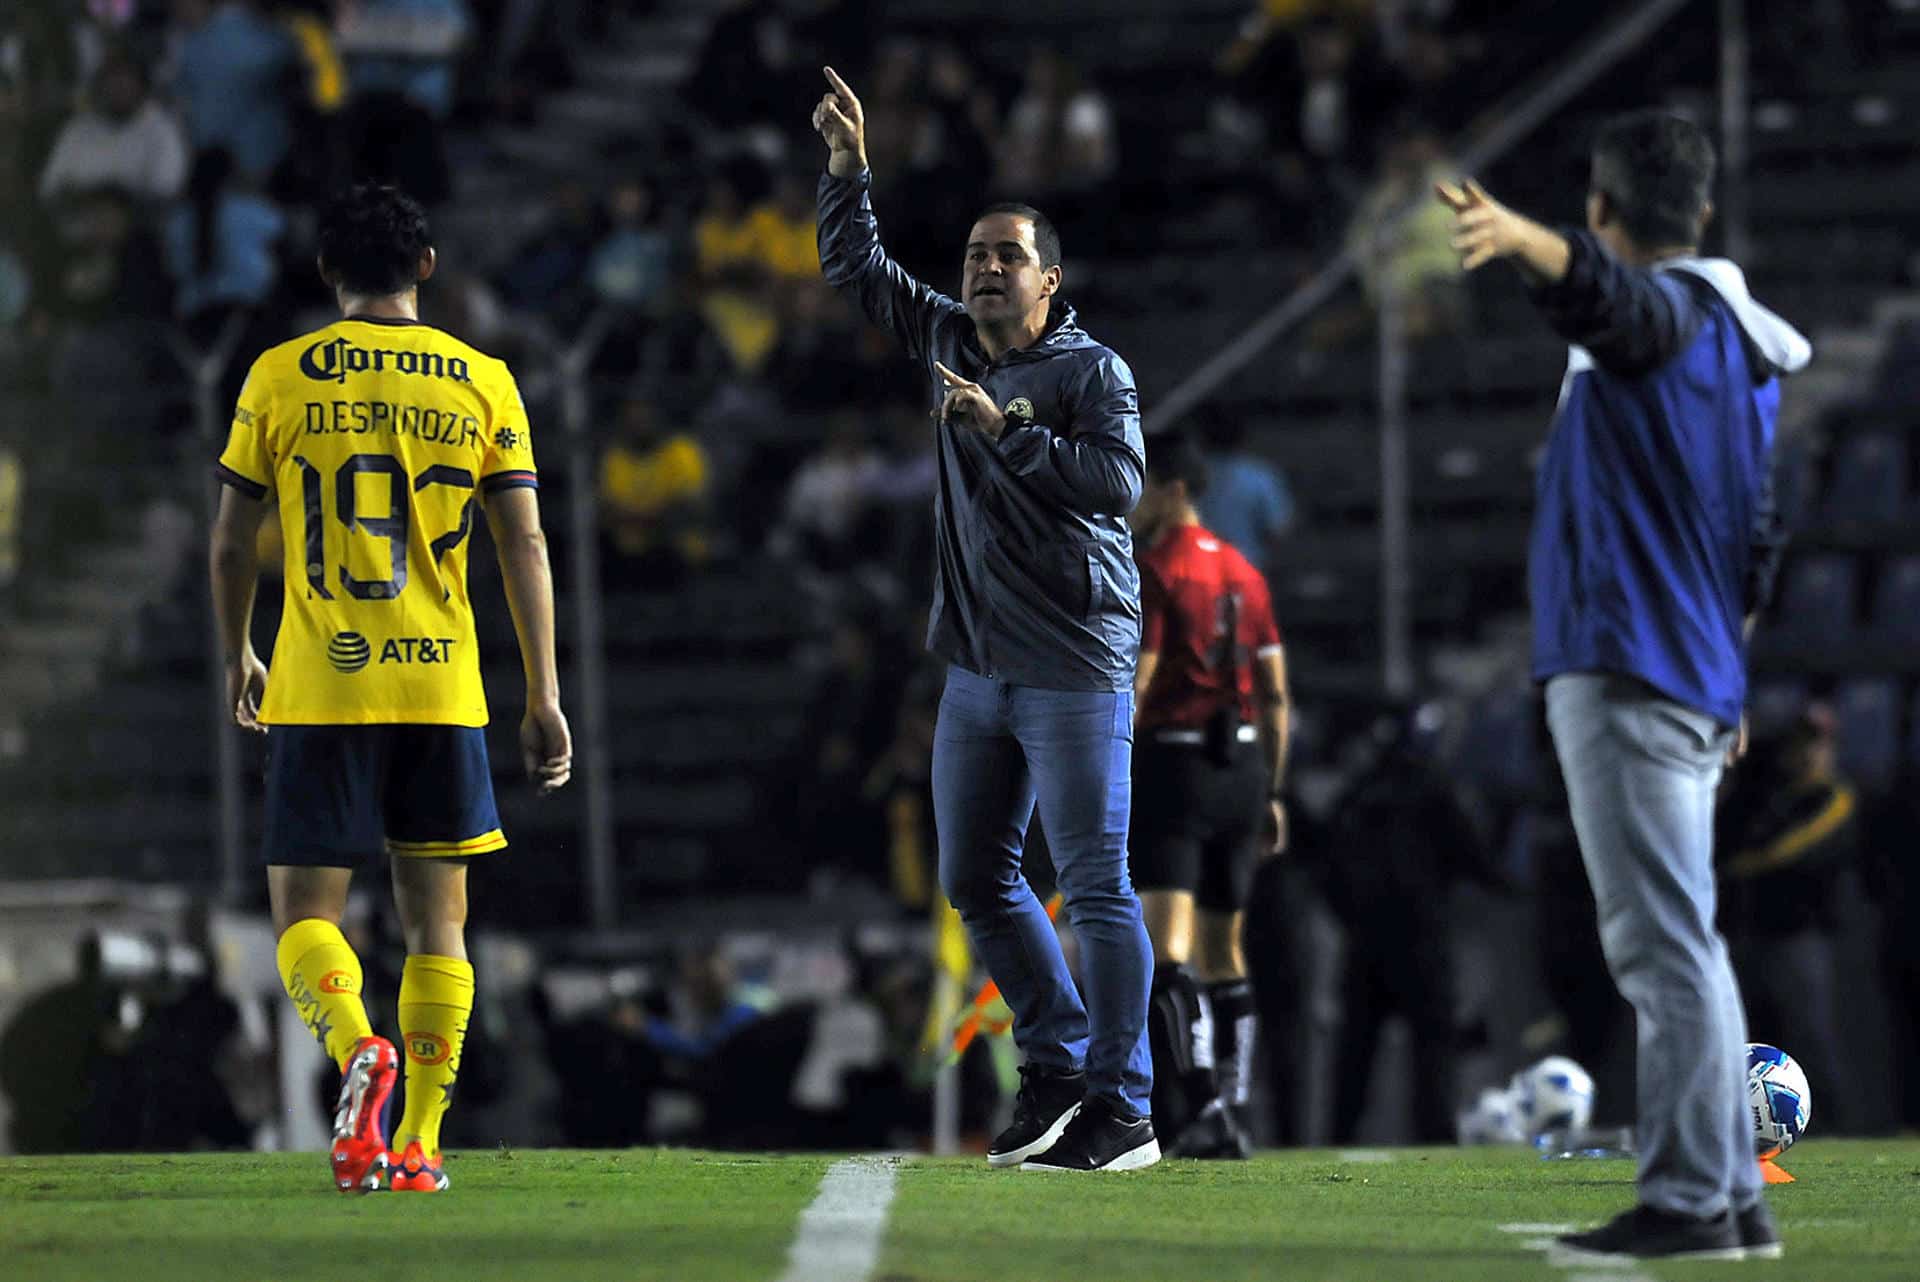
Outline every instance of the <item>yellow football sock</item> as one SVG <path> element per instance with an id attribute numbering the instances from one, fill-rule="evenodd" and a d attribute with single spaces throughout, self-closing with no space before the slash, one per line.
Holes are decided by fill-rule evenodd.
<path id="1" fill-rule="evenodd" d="M 362 1000 L 363 974 L 359 959 L 334 922 L 311 917 L 293 923 L 279 939 L 276 952 L 278 968 L 286 990 L 304 1023 L 343 1070 L 359 1041 L 373 1034 Z"/>
<path id="2" fill-rule="evenodd" d="M 467 961 L 442 956 L 412 955 L 405 963 L 397 1004 L 406 1062 L 404 1114 L 391 1146 L 398 1152 L 417 1139 L 428 1157 L 438 1155 L 440 1124 L 451 1101 L 474 995 L 473 969 Z"/>

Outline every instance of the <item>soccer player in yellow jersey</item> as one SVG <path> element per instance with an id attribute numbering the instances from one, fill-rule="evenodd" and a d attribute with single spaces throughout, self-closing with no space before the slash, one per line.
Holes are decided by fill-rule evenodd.
<path id="1" fill-rule="evenodd" d="M 421 206 L 391 187 L 359 187 L 330 206 L 320 221 L 320 266 L 345 319 L 262 354 L 249 373 L 217 471 L 225 486 L 212 538 L 210 569 L 232 707 L 240 726 L 270 733 L 264 850 L 281 976 L 303 1019 L 344 1071 L 331 1155 L 335 1185 L 343 1191 L 446 1189 L 438 1132 L 452 1094 L 474 993 L 464 938 L 468 860 L 503 848 L 482 729 L 487 719 L 465 571 L 477 498 L 495 540 L 526 675 L 526 709 L 519 736 L 527 772 L 542 794 L 559 789 L 570 777 L 571 741 L 558 698 L 551 582 L 526 411 L 506 365 L 419 321 L 416 290 L 437 262 Z M 407 1073 L 404 1114 L 389 1149 L 384 1115 L 399 1069 L 395 1045 L 373 1033 L 362 1002 L 362 966 L 338 928 L 353 871 L 385 848 L 391 856 L 393 890 L 408 952 L 397 1004 Z M 269 509 L 277 511 L 285 548 L 286 602 L 269 672 L 250 643 L 259 531 Z"/>

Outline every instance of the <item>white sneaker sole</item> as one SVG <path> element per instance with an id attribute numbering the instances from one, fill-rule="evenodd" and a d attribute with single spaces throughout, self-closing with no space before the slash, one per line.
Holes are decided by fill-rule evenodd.
<path id="1" fill-rule="evenodd" d="M 1145 1143 L 1123 1153 L 1103 1165 L 1084 1172 L 1065 1167 L 1030 1162 L 1022 1165 L 1020 1169 L 1024 1171 L 1075 1174 L 1130 1171 L 1147 1168 L 1158 1163 L 1162 1156 L 1157 1138 L 1151 1138 Z"/>
<path id="2" fill-rule="evenodd" d="M 1768 1244 L 1743 1248 L 1746 1260 L 1750 1261 L 1763 1260 L 1778 1260 L 1784 1258 L 1784 1245 L 1778 1241 Z"/>
<path id="3" fill-rule="evenodd" d="M 1558 1269 L 1591 1264 L 1614 1265 L 1643 1262 L 1662 1263 L 1670 1261 L 1685 1262 L 1742 1262 L 1755 1257 L 1746 1247 L 1717 1248 L 1651 1257 L 1618 1252 L 1602 1252 L 1557 1245 L 1548 1254 L 1548 1264 Z"/>
<path id="4" fill-rule="evenodd" d="M 1044 1132 L 1028 1145 L 1004 1153 L 988 1155 L 988 1165 L 995 1169 L 1018 1167 L 1029 1158 L 1043 1154 L 1055 1145 L 1067 1126 L 1078 1113 L 1081 1105 L 1076 1103 L 1066 1111 Z"/>

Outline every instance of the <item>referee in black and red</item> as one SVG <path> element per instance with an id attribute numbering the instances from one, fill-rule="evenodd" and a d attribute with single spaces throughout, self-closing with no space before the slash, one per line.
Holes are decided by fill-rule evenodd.
<path id="1" fill-rule="evenodd" d="M 1289 732 L 1289 698 L 1284 652 L 1265 581 L 1242 554 L 1203 527 L 1195 505 L 1206 485 L 1207 463 L 1192 442 L 1171 434 L 1153 440 L 1142 499 L 1131 517 L 1140 548 L 1144 634 L 1135 682 L 1137 716 L 1130 865 L 1156 955 L 1149 1020 L 1155 1071 L 1154 1116 L 1185 1157 L 1245 1157 L 1252 1147 L 1241 1114 L 1247 1102 L 1255 1040 L 1255 1009 L 1242 947 L 1244 909 L 1257 862 L 1286 848 L 1286 816 L 1282 801 Z"/>

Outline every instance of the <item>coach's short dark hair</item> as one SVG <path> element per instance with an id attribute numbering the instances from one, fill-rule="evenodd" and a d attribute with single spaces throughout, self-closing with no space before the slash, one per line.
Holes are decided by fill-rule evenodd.
<path id="1" fill-rule="evenodd" d="M 329 278 L 353 294 L 388 295 L 401 293 L 418 283 L 419 261 L 432 244 L 426 213 L 420 204 L 395 187 L 379 184 L 361 184 L 329 203 L 321 215 L 318 232 L 319 260 Z"/>
<path id="2" fill-rule="evenodd" d="M 1148 481 L 1158 484 L 1184 482 L 1189 499 L 1197 499 L 1205 492 L 1210 472 L 1208 460 L 1194 439 L 1183 431 L 1175 430 L 1150 436 L 1146 441 L 1147 465 L 1146 470 Z"/>
<path id="3" fill-rule="evenodd" d="M 986 207 L 976 216 L 975 223 L 989 216 L 1003 214 L 1027 218 L 1033 224 L 1035 245 L 1040 259 L 1040 267 L 1044 270 L 1058 265 L 1061 261 L 1061 248 L 1059 235 L 1053 223 L 1045 214 L 1031 206 L 1020 202 L 999 202 Z"/>
<path id="4" fill-rule="evenodd" d="M 1661 110 L 1644 110 L 1621 115 L 1607 122 L 1596 137 L 1592 152 L 1592 186 L 1610 200 L 1630 237 L 1645 249 L 1692 245 L 1699 239 L 1702 214 L 1708 204 L 1716 167 L 1714 148 L 1706 133 L 1690 120 Z"/>

